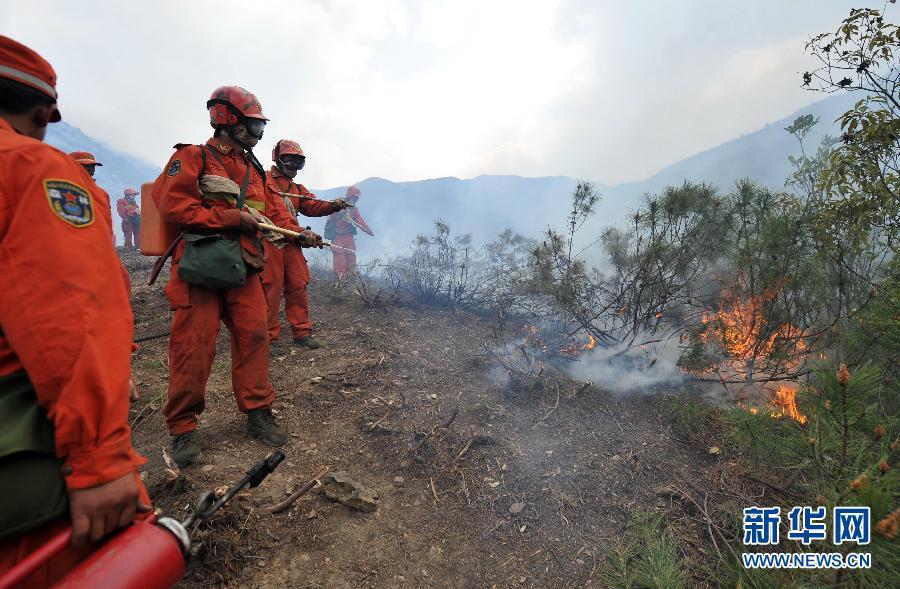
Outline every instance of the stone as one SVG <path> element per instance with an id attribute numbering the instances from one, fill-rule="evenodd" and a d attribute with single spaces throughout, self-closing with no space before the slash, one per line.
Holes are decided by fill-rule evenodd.
<path id="1" fill-rule="evenodd" d="M 330 472 L 321 480 L 325 496 L 352 508 L 365 513 L 370 513 L 376 511 L 378 507 L 378 495 L 352 479 L 347 472 Z"/>

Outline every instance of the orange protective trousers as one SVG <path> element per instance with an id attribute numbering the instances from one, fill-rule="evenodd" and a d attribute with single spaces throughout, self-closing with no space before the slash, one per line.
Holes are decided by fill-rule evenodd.
<path id="1" fill-rule="evenodd" d="M 224 322 L 231 334 L 232 386 L 239 409 L 243 412 L 270 406 L 276 397 L 268 378 L 268 348 L 266 302 L 261 282 L 258 275 L 249 275 L 244 286 L 227 289 L 210 289 L 194 285 L 185 285 L 177 275 L 177 265 L 174 265 L 169 287 L 177 281 L 188 288 L 188 306 L 176 306 L 169 341 L 169 383 L 168 400 L 164 412 L 170 434 L 174 435 L 194 430 L 197 426 L 197 416 L 205 409 L 205 390 L 215 354 L 220 322 Z"/>
<path id="2" fill-rule="evenodd" d="M 356 247 L 353 235 L 338 233 L 333 240 L 334 245 L 347 249 L 332 248 L 333 262 L 333 269 L 336 275 L 342 278 L 349 272 L 354 272 L 357 266 Z"/>
<path id="3" fill-rule="evenodd" d="M 266 240 L 265 244 L 267 259 L 265 269 L 262 274 L 262 281 L 268 305 L 268 334 L 270 342 L 278 339 L 281 330 L 280 317 L 281 298 L 283 292 L 285 301 L 285 313 L 294 340 L 311 335 L 313 325 L 309 317 L 309 309 L 307 287 L 310 281 L 310 274 L 306 260 L 300 248 L 292 243 L 281 249 Z"/>
<path id="4" fill-rule="evenodd" d="M 126 249 L 133 249 L 136 247 L 140 247 L 140 226 L 134 224 L 129 220 L 124 220 L 121 222 L 121 226 L 124 237 L 124 245 Z"/>

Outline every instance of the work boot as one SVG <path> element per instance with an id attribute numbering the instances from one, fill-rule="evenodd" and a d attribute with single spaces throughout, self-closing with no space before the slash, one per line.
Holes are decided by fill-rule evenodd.
<path id="1" fill-rule="evenodd" d="M 293 345 L 300 347 L 304 347 L 310 349 L 318 349 L 322 347 L 322 344 L 311 336 L 307 335 L 293 340 Z"/>
<path id="2" fill-rule="evenodd" d="M 286 353 L 284 348 L 281 343 L 276 340 L 271 340 L 269 343 L 269 357 L 275 357 L 283 355 Z"/>
<path id="3" fill-rule="evenodd" d="M 247 431 L 250 436 L 257 439 L 270 446 L 279 447 L 284 445 L 288 439 L 287 431 L 276 423 L 270 408 L 266 407 L 252 410 L 247 413 Z"/>
<path id="4" fill-rule="evenodd" d="M 200 460 L 203 456 L 202 451 L 196 431 L 191 431 L 173 436 L 172 449 L 172 458 L 179 467 L 183 468 Z"/>

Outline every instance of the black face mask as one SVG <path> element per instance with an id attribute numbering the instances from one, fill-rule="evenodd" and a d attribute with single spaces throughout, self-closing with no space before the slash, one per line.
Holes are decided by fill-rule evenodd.
<path id="1" fill-rule="evenodd" d="M 87 173 L 93 178 L 95 174 L 96 166 L 96 164 L 82 164 Z"/>

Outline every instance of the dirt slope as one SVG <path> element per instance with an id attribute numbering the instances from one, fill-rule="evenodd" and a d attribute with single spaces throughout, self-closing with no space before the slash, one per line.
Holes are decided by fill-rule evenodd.
<path id="1" fill-rule="evenodd" d="M 217 585 L 252 587 L 538 587 L 600 586 L 591 576 L 600 549 L 622 535 L 630 511 L 666 508 L 658 489 L 675 480 L 689 480 L 703 489 L 716 470 L 713 458 L 672 441 L 653 401 L 648 396 L 618 399 L 596 387 L 554 376 L 541 386 L 512 388 L 487 351 L 497 345 L 491 323 L 475 316 L 397 305 L 369 309 L 353 294 L 315 283 L 310 291 L 317 334 L 328 346 L 315 352 L 292 349 L 285 334 L 274 352 L 270 375 L 279 394 L 276 410 L 291 432 L 286 462 L 260 486 L 237 500 L 222 515 L 196 532 L 203 544 L 183 585 L 190 588 Z M 166 475 L 161 449 L 169 444 L 160 411 L 166 391 L 166 339 L 144 343 L 133 362 L 142 397 L 132 410 L 135 446 L 149 459 L 144 476 L 158 507 L 180 518 L 200 492 L 233 482 L 269 449 L 244 435 L 244 418 L 235 407 L 231 391 L 227 332 L 223 327 L 200 428 L 206 458 L 173 484 Z M 312 491 L 284 515 L 265 512 L 325 465 L 344 471 L 380 495 L 377 512 L 364 515 Z M 134 280 L 133 300 L 137 336 L 166 330 L 170 319 L 160 285 L 146 288 L 147 262 L 135 256 L 125 256 Z"/>

